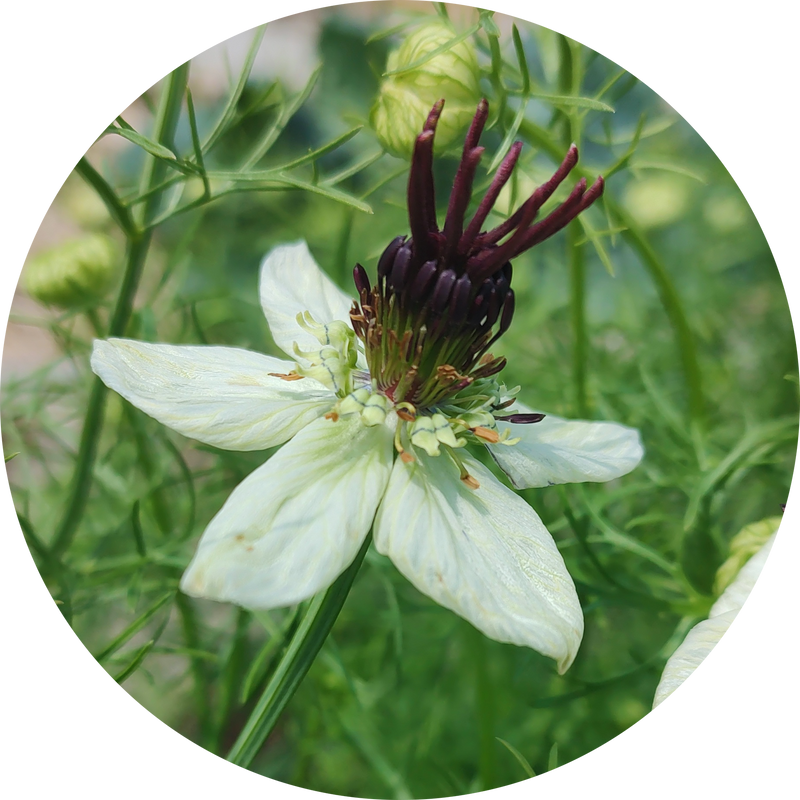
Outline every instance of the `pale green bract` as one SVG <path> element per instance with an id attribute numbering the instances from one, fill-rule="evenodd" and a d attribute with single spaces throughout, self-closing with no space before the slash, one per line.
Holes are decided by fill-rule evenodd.
<path id="1" fill-rule="evenodd" d="M 711 608 L 708 618 L 695 625 L 668 660 L 655 694 L 653 707 L 657 706 L 676 690 L 701 664 L 725 634 L 748 598 L 763 568 L 775 539 L 777 533 L 773 532 L 756 553 L 747 561 Z M 763 521 L 775 532 L 777 520 L 773 519 Z"/>
<path id="2" fill-rule="evenodd" d="M 187 594 L 263 610 L 295 604 L 327 588 L 350 564 L 372 527 L 375 545 L 421 591 L 498 641 L 528 646 L 556 660 L 560 673 L 571 665 L 582 639 L 583 618 L 575 587 L 555 543 L 534 510 L 465 450 L 471 425 L 490 425 L 492 415 L 478 410 L 453 423 L 449 406 L 417 416 L 405 451 L 397 451 L 398 408 L 375 388 L 349 321 L 350 299 L 317 267 L 304 241 L 274 248 L 261 263 L 260 298 L 276 344 L 294 360 L 286 361 L 235 348 L 154 344 L 118 339 L 95 341 L 91 367 L 107 385 L 150 416 L 186 436 L 223 449 L 252 450 L 285 445 L 238 486 L 208 526 L 180 585 Z M 638 431 L 614 423 L 569 421 L 547 416 L 543 422 L 523 426 L 499 421 L 491 453 L 519 487 L 552 483 L 612 480 L 632 470 L 644 455 Z M 458 456 L 469 477 L 467 482 L 439 446 Z"/>

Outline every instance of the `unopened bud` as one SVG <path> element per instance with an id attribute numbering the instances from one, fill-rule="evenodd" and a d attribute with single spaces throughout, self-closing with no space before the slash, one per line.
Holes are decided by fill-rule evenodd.
<path id="1" fill-rule="evenodd" d="M 73 240 L 35 256 L 27 265 L 24 277 L 25 289 L 31 297 L 44 304 L 68 308 L 92 306 L 105 296 L 113 281 L 119 262 L 118 248 L 113 240 L 102 234 L 92 234 Z"/>
<path id="2" fill-rule="evenodd" d="M 478 64 L 473 44 L 469 39 L 463 40 L 444 52 L 411 69 L 406 69 L 458 35 L 450 24 L 440 19 L 424 25 L 408 36 L 398 50 L 391 53 L 387 62 L 387 76 L 382 82 L 379 93 L 371 113 L 371 123 L 382 145 L 395 155 L 410 159 L 415 141 L 427 118 L 433 104 L 441 98 L 445 99 L 445 106 L 438 124 L 435 142 L 436 150 L 444 150 L 456 141 L 471 122 L 480 93 Z"/>
<path id="3" fill-rule="evenodd" d="M 782 517 L 771 517 L 747 525 L 731 540 L 729 548 L 729 556 L 717 571 L 714 583 L 714 592 L 717 596 L 721 595 L 725 588 L 730 585 L 746 562 L 761 549 L 778 528 Z"/>

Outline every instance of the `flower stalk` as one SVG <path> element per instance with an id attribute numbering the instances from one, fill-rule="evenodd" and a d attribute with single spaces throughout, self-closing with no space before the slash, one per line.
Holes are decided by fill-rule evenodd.
<path id="1" fill-rule="evenodd" d="M 324 643 L 344 604 L 372 540 L 371 534 L 365 539 L 354 561 L 325 592 L 317 594 L 311 601 L 300 624 L 290 641 L 268 684 L 250 715 L 242 731 L 227 756 L 226 760 L 243 767 L 249 766 L 274 728 L 281 714 L 304 678 Z"/>
<path id="2" fill-rule="evenodd" d="M 78 451 L 77 463 L 66 508 L 54 536 L 51 548 L 52 555 L 58 560 L 69 547 L 84 513 L 90 490 L 103 421 L 107 392 L 107 388 L 101 379 L 96 378 L 92 385 Z M 124 334 L 131 316 L 136 293 L 152 238 L 152 229 L 140 230 L 127 213 L 118 212 L 115 216 L 128 240 L 125 271 L 108 330 L 110 336 L 120 336 Z M 188 78 L 189 66 L 188 61 L 171 73 L 166 80 L 157 115 L 156 140 L 162 143 L 171 143 L 177 127 L 180 109 Z M 149 188 L 161 182 L 164 166 L 151 157 L 151 166 L 145 174 L 145 183 Z M 142 223 L 148 222 L 160 207 L 163 192 L 156 192 L 147 201 L 142 212 Z M 97 187 L 96 171 L 90 167 L 81 170 L 81 174 Z M 104 200 L 113 209 L 119 208 L 112 198 L 103 194 Z"/>

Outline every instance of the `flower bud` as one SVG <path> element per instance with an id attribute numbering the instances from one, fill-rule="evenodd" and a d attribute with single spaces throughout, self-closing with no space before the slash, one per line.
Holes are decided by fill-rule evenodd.
<path id="1" fill-rule="evenodd" d="M 371 112 L 371 123 L 382 145 L 395 155 L 410 159 L 415 141 L 427 118 L 433 104 L 442 97 L 446 102 L 437 128 L 436 148 L 443 151 L 455 142 L 471 121 L 480 95 L 479 82 L 479 69 L 473 44 L 468 38 L 413 69 L 387 76 L 382 82 L 378 96 Z M 443 20 L 436 20 L 425 25 L 408 36 L 398 50 L 391 53 L 387 62 L 387 73 L 408 67 L 451 40 L 457 35 L 452 26 Z"/>
<path id="2" fill-rule="evenodd" d="M 764 519 L 745 526 L 730 542 L 728 558 L 719 568 L 716 574 L 714 585 L 714 593 L 718 596 L 732 583 L 745 563 L 761 549 L 778 528 L 782 518 L 777 516 Z"/>
<path id="3" fill-rule="evenodd" d="M 25 289 L 31 297 L 44 304 L 68 308 L 95 305 L 108 291 L 116 273 L 119 253 L 115 241 L 102 234 L 91 234 L 78 239 L 72 240 L 36 256 L 27 265 L 24 277 Z"/>

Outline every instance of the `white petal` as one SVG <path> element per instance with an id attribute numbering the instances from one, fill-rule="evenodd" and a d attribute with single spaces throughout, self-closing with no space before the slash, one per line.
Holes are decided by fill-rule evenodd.
<path id="1" fill-rule="evenodd" d="M 416 463 L 407 464 L 397 459 L 375 523 L 375 544 L 420 591 L 460 615 L 493 640 L 527 646 L 555 659 L 562 674 L 572 663 L 583 635 L 583 617 L 575 589 L 554 541 L 535 512 L 522 499 L 500 484 L 485 467 L 468 455 L 461 456 L 468 470 L 481 484 L 478 490 L 469 489 L 459 478 L 458 470 L 446 455 L 432 458 L 418 450 Z"/>
<path id="2" fill-rule="evenodd" d="M 298 325 L 296 318 L 299 312 L 309 311 L 316 321 L 325 324 L 339 319 L 351 325 L 349 312 L 353 299 L 336 286 L 315 262 L 305 242 L 300 241 L 290 244 L 277 246 L 265 256 L 260 269 L 260 300 L 273 337 L 277 345 L 293 359 L 295 359 L 293 344 L 297 343 L 301 350 L 318 351 L 320 346 L 317 339 Z"/>
<path id="3" fill-rule="evenodd" d="M 92 369 L 108 386 L 144 412 L 183 435 L 220 448 L 241 451 L 262 449 L 283 443 L 331 407 L 335 399 L 332 393 L 316 381 L 307 378 L 290 382 L 270 376 L 269 372 L 286 373 L 294 367 L 292 363 L 241 349 L 209 346 L 176 346 L 121 339 L 95 340 L 91 361 Z"/>
<path id="4" fill-rule="evenodd" d="M 680 686 L 702 662 L 716 645 L 728 629 L 737 614 L 737 610 L 731 610 L 697 624 L 690 630 L 685 639 L 668 660 L 656 691 L 653 706 L 655 707 Z"/>
<path id="5" fill-rule="evenodd" d="M 518 489 L 569 483 L 608 481 L 626 474 L 636 467 L 644 455 L 644 450 L 637 430 L 612 422 L 570 421 L 547 414 L 541 422 L 530 424 L 497 423 L 500 434 L 510 428 L 510 438 L 520 437 L 521 441 L 513 445 L 488 445 L 491 455 Z M 510 411 L 514 413 L 530 413 L 531 409 L 518 402 Z"/>
<path id="6" fill-rule="evenodd" d="M 657 705 L 682 684 L 707 656 L 726 632 L 749 596 L 762 570 L 775 538 L 775 534 L 743 566 L 736 577 L 711 608 L 708 619 L 699 623 L 690 630 L 686 638 L 667 661 L 661 680 L 657 688 L 653 705 Z"/>
<path id="7" fill-rule="evenodd" d="M 238 486 L 204 532 L 194 558 L 181 581 L 182 591 L 193 596 L 232 602 L 248 608 L 267 609 L 295 604 L 326 588 L 351 563 L 368 532 L 389 477 L 393 455 L 392 434 L 387 426 L 365 427 L 355 415 L 334 422 L 324 418 L 316 420 Z"/>

